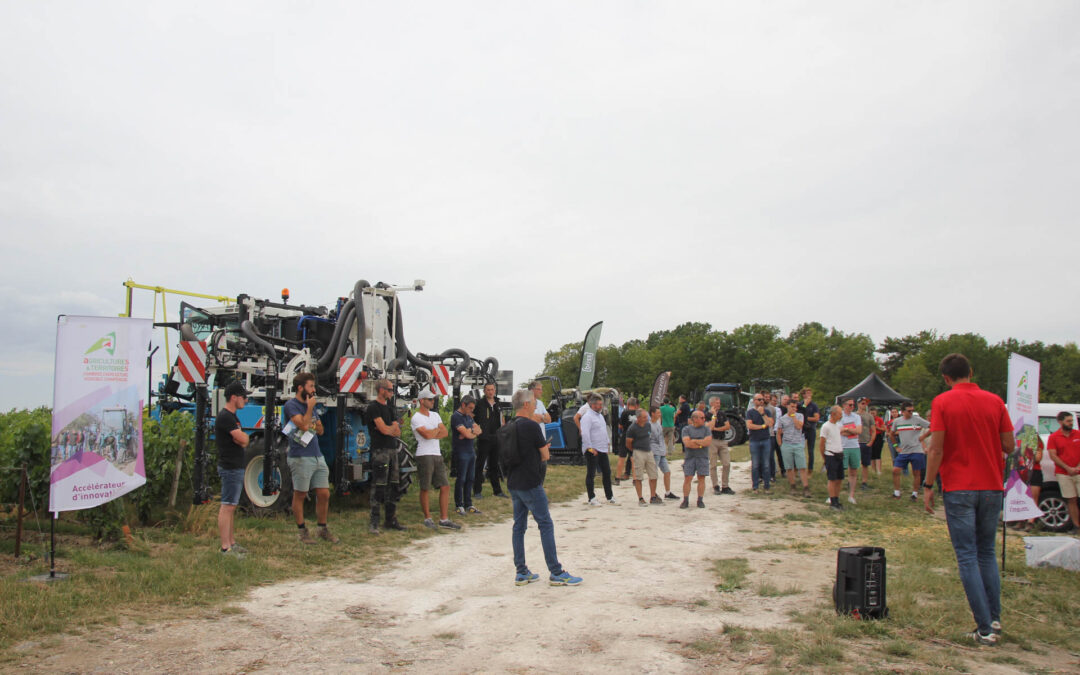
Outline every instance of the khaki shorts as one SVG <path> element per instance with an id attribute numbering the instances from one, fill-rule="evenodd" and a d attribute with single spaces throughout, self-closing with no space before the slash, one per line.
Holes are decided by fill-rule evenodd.
<path id="1" fill-rule="evenodd" d="M 1077 498 L 1080 493 L 1080 475 L 1071 475 L 1056 473 L 1055 478 L 1057 479 L 1061 497 L 1065 499 Z"/>
<path id="2" fill-rule="evenodd" d="M 658 468 L 654 457 L 651 451 L 641 451 L 635 450 L 633 453 L 633 460 L 634 480 L 642 480 L 642 469 L 648 475 L 649 480 L 657 480 L 659 475 Z"/>
<path id="3" fill-rule="evenodd" d="M 449 485 L 443 459 L 441 455 L 424 455 L 415 457 L 417 465 L 421 490 L 426 491 L 447 486 Z"/>
<path id="4" fill-rule="evenodd" d="M 321 454 L 317 457 L 288 457 L 287 462 L 290 472 L 293 489 L 298 492 L 306 493 L 313 489 L 324 489 L 329 488 L 329 470 L 324 458 Z"/>

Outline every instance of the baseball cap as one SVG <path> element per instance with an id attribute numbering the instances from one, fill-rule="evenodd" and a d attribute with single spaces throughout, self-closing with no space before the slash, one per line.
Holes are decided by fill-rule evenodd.
<path id="1" fill-rule="evenodd" d="M 419 399 L 432 399 L 436 398 L 435 394 L 429 387 L 425 387 L 425 388 L 421 390 L 418 396 Z"/>
<path id="2" fill-rule="evenodd" d="M 240 382 L 234 381 L 225 387 L 225 396 L 226 400 L 233 396 L 249 397 L 249 393 Z"/>

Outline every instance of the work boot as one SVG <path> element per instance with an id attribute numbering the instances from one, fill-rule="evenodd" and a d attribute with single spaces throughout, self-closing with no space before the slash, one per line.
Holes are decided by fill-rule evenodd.
<path id="1" fill-rule="evenodd" d="M 403 531 L 407 529 L 399 523 L 396 518 L 396 510 L 397 504 L 393 502 L 390 502 L 385 505 L 386 516 L 384 524 L 384 528 L 388 530 Z"/>
<path id="2" fill-rule="evenodd" d="M 380 534 L 379 528 L 380 512 L 379 506 L 377 503 L 371 506 L 369 533 L 377 535 Z"/>

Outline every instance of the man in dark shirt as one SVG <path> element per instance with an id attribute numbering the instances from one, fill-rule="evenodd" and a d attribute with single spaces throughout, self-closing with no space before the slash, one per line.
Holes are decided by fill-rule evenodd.
<path id="1" fill-rule="evenodd" d="M 807 387 L 800 392 L 802 400 L 797 409 L 797 413 L 802 414 L 804 419 L 803 432 L 805 437 L 808 454 L 807 462 L 808 468 L 808 473 L 812 475 L 814 467 L 817 425 L 820 420 L 820 408 L 812 401 L 813 392 L 811 388 Z"/>
<path id="2" fill-rule="evenodd" d="M 379 535 L 380 505 L 385 505 L 385 515 L 384 528 L 395 530 L 405 530 L 396 519 L 398 488 L 400 481 L 400 468 L 398 450 L 401 433 L 400 425 L 392 405 L 393 385 L 389 380 L 383 379 L 376 383 L 377 396 L 375 401 L 369 403 L 366 410 L 366 416 L 371 437 L 370 452 L 373 490 L 370 496 L 371 511 L 369 532 Z"/>
<path id="3" fill-rule="evenodd" d="M 473 489 L 473 499 L 481 499 L 485 470 L 492 487 L 493 495 L 497 497 L 510 498 L 502 490 L 500 479 L 501 475 L 497 455 L 496 433 L 503 423 L 503 417 L 496 394 L 496 384 L 490 382 L 484 386 L 484 397 L 476 404 L 474 415 L 476 423 L 480 426 L 482 433 L 476 440 L 476 464 Z"/>
<path id="4" fill-rule="evenodd" d="M 663 500 L 657 495 L 656 490 L 658 479 L 658 470 L 652 454 L 651 443 L 651 428 L 646 410 L 638 408 L 635 421 L 627 428 L 625 445 L 632 454 L 634 471 L 633 480 L 635 489 L 639 498 L 639 506 L 646 506 L 650 503 L 659 505 L 663 505 Z M 648 474 L 651 498 L 649 502 L 644 501 L 642 484 L 646 473 Z"/>
<path id="5" fill-rule="evenodd" d="M 619 422 L 620 441 L 616 449 L 618 460 L 614 482 L 617 486 L 621 480 L 630 480 L 633 462 L 632 452 L 626 445 L 626 432 L 635 421 L 639 405 L 637 398 L 632 397 L 627 400 L 626 408 L 620 413 Z"/>
<path id="6" fill-rule="evenodd" d="M 317 400 L 314 375 L 310 373 L 298 373 L 293 380 L 295 396 L 283 405 L 283 417 L 288 421 L 285 428 L 288 444 L 287 462 L 289 467 L 293 489 L 292 505 L 301 543 L 310 544 L 316 543 L 306 527 L 304 516 L 304 506 L 308 492 L 314 490 L 316 498 L 316 510 L 319 538 L 338 544 L 338 539 L 326 528 L 329 502 L 329 470 L 317 440 L 323 433 L 323 425 L 314 412 Z"/>
<path id="7" fill-rule="evenodd" d="M 766 494 L 770 492 L 771 472 L 770 466 L 771 446 L 770 431 L 775 419 L 773 409 L 765 402 L 765 393 L 759 393 L 754 395 L 752 406 L 747 412 L 746 422 L 748 431 L 752 468 L 752 488 L 756 493 L 760 482 L 764 481 L 764 490 Z"/>
<path id="8" fill-rule="evenodd" d="M 557 557 L 553 523 L 549 513 L 548 502 L 541 480 L 541 462 L 549 460 L 549 444 L 534 421 L 535 399 L 531 390 L 526 389 L 515 392 L 512 401 L 516 417 L 508 423 L 514 425 L 514 429 L 508 431 L 516 434 L 517 446 L 521 462 L 508 470 L 507 484 L 513 504 L 512 550 L 516 569 L 515 585 L 525 585 L 538 580 L 539 576 L 531 572 L 526 565 L 524 539 L 529 514 L 532 514 L 539 530 L 546 563 L 550 573 L 549 584 L 559 586 L 581 584 L 582 579 L 571 575 L 563 569 Z"/>
<path id="9" fill-rule="evenodd" d="M 245 406 L 248 394 L 240 382 L 232 382 L 225 389 L 225 406 L 219 411 L 215 421 L 215 439 L 218 451 L 218 471 L 222 485 L 221 504 L 218 517 L 221 553 L 241 557 L 247 550 L 236 544 L 234 525 L 235 513 L 242 489 L 244 472 L 244 451 L 249 442 L 249 437 L 241 428 L 236 412 Z"/>
<path id="10" fill-rule="evenodd" d="M 475 443 L 482 435 L 482 430 L 473 417 L 476 405 L 474 397 L 467 394 L 461 398 L 460 406 L 452 415 L 450 420 L 452 453 L 458 470 L 454 488 L 455 508 L 460 515 L 481 513 L 472 503 L 476 456 Z"/>

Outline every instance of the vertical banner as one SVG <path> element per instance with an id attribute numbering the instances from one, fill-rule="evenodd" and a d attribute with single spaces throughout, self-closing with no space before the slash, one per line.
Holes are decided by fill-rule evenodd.
<path id="1" fill-rule="evenodd" d="M 579 368 L 579 378 L 577 386 L 579 391 L 584 391 L 592 388 L 596 367 L 596 354 L 598 350 L 603 321 L 599 321 L 589 328 L 583 341 L 581 361 Z"/>
<path id="2" fill-rule="evenodd" d="M 145 319 L 69 316 L 60 316 L 57 326 L 52 427 L 49 511 L 55 512 L 93 508 L 125 494 L 146 483 L 143 451 L 142 422 L 143 394 L 147 380 L 146 351 L 152 329 L 152 320 Z"/>
<path id="3" fill-rule="evenodd" d="M 1039 439 L 1037 434 L 1038 398 L 1040 383 L 1040 363 L 1015 353 L 1011 353 L 1008 362 L 1008 378 L 1007 401 L 1008 411 L 1013 422 L 1017 447 L 1022 449 L 1030 447 L 1034 451 Z"/>
<path id="4" fill-rule="evenodd" d="M 658 408 L 663 404 L 663 400 L 667 393 L 669 381 L 670 381 L 671 371 L 665 371 L 658 374 L 654 381 L 650 401 L 650 409 L 654 407 Z"/>

